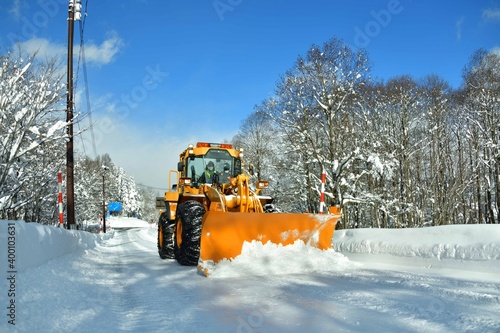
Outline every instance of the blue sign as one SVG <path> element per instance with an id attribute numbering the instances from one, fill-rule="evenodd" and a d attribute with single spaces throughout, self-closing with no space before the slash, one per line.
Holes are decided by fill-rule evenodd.
<path id="1" fill-rule="evenodd" d="M 122 203 L 120 202 L 109 202 L 108 205 L 108 211 L 111 212 L 117 212 L 122 211 Z"/>

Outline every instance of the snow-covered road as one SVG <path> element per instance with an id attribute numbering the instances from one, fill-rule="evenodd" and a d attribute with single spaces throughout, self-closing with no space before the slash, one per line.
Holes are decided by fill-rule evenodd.
<path id="1" fill-rule="evenodd" d="M 8 326 L 9 331 L 28 332 L 305 332 L 500 332 L 500 281 L 463 278 L 438 271 L 431 274 L 405 267 L 395 270 L 383 266 L 379 269 L 373 269 L 373 262 L 368 265 L 347 260 L 344 256 L 337 254 L 338 267 L 324 267 L 317 272 L 297 273 L 297 269 L 281 274 L 265 274 L 271 261 L 265 257 L 252 257 L 253 268 L 238 272 L 238 276 L 223 275 L 213 278 L 206 278 L 193 267 L 181 267 L 174 261 L 160 259 L 157 254 L 154 232 L 149 228 L 114 231 L 96 246 L 53 259 L 46 263 L 27 269 L 18 276 L 17 318 L 15 327 Z M 294 256 L 307 269 L 308 253 Z M 235 265 L 235 269 L 245 270 L 243 266 Z M 6 323 L 3 319 L 0 328 Z"/>

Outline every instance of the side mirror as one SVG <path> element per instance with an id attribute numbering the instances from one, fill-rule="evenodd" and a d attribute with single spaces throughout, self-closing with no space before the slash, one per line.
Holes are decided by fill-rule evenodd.
<path id="1" fill-rule="evenodd" d="M 178 162 L 177 169 L 177 171 L 182 172 L 184 169 L 184 162 L 180 161 L 182 162 Z"/>
<path id="2" fill-rule="evenodd" d="M 253 165 L 251 164 L 249 164 L 248 170 L 250 175 L 253 175 L 254 173 L 253 169 Z"/>

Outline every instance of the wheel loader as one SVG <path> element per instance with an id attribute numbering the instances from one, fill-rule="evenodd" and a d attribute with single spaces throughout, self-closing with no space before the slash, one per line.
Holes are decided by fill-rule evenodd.
<path id="1" fill-rule="evenodd" d="M 263 243 L 271 242 L 277 244 L 288 245 L 300 240 L 309 245 L 323 250 L 332 248 L 332 238 L 336 223 L 340 217 L 338 209 L 332 207 L 330 214 L 301 214 L 277 212 L 272 203 L 274 198 L 260 194 L 268 185 L 268 181 L 258 180 L 255 185 L 250 185 L 251 166 L 243 163 L 243 149 L 234 149 L 231 144 L 221 143 L 197 142 L 196 146 L 190 144 L 181 154 L 176 170 L 169 170 L 169 190 L 161 197 L 157 198 L 157 208 L 164 209 L 159 218 L 158 227 L 158 251 L 161 259 L 176 259 L 179 264 L 197 266 L 207 277 L 210 273 L 208 267 L 224 259 L 230 260 L 239 255 L 245 242 L 259 241 Z"/>

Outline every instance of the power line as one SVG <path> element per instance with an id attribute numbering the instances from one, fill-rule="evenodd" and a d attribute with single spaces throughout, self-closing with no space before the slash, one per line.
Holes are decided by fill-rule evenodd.
<path id="1" fill-rule="evenodd" d="M 82 63 L 82 68 L 84 79 L 84 87 L 86 102 L 87 110 L 86 114 L 89 118 L 89 129 L 91 136 L 92 147 L 95 159 L 97 156 L 97 152 L 95 140 L 94 128 L 94 124 L 92 118 L 92 110 L 91 108 L 90 97 L 88 79 L 85 52 L 84 32 L 87 15 L 88 7 L 88 0 L 85 2 L 85 7 L 83 15 L 83 19 L 79 21 L 80 33 L 80 52 L 78 61 L 77 72 L 77 79 L 79 71 L 80 59 Z M 82 143 L 82 147 L 85 155 L 86 155 L 85 146 L 85 141 L 83 140 L 83 136 L 80 136 Z M 79 123 L 78 121 L 78 126 L 80 126 Z"/>
<path id="2" fill-rule="evenodd" d="M 94 154 L 94 158 L 98 157 L 97 156 L 97 152 L 95 140 L 94 129 L 92 118 L 92 112 L 91 108 L 89 90 L 87 70 L 86 63 L 84 48 L 83 33 L 83 26 L 81 29 L 82 42 L 81 40 L 81 49 L 83 64 L 82 71 L 83 69 L 84 79 L 85 90 L 87 105 L 87 107 L 89 119 L 89 129 L 91 134 L 92 146 Z"/>
<path id="3" fill-rule="evenodd" d="M 155 187 L 140 183 L 136 183 L 137 186 L 150 189 L 165 191 L 169 191 L 168 190 L 167 188 L 163 188 Z"/>

